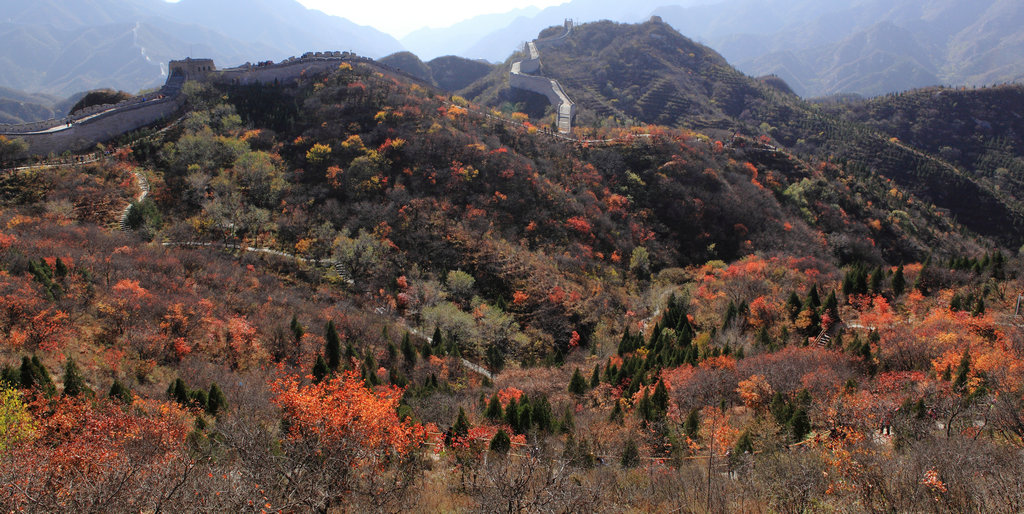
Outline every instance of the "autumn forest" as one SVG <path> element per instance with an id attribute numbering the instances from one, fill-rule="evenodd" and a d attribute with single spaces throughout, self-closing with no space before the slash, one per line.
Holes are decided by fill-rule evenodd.
<path id="1" fill-rule="evenodd" d="M 0 507 L 11 512 L 1021 512 L 1024 506 L 1024 319 L 1018 315 L 1023 270 L 1020 121 L 992 104 L 1015 105 L 1024 92 L 1018 85 L 975 91 L 945 89 L 892 95 L 858 103 L 809 103 L 771 80 L 747 78 L 695 43 L 647 37 L 665 28 L 651 24 L 609 27 L 606 40 L 584 25 L 570 48 L 550 52 L 550 61 L 571 64 L 564 51 L 588 56 L 595 83 L 572 69 L 559 77 L 581 105 L 573 138 L 556 135 L 554 111 L 530 94 L 502 89 L 494 73 L 453 94 L 381 64 L 345 62 L 332 72 L 283 83 L 247 86 L 188 81 L 181 115 L 82 153 L 4 164 L 0 186 Z M 627 65 L 638 53 L 686 61 L 678 91 L 629 89 L 656 80 Z M 948 120 L 982 118 L 992 129 Z"/>

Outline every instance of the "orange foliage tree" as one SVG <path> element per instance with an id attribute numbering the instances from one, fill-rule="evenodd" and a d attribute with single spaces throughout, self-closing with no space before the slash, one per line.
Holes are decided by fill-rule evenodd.
<path id="1" fill-rule="evenodd" d="M 130 409 L 111 401 L 82 400 L 66 397 L 56 400 L 39 399 L 29 406 L 35 428 L 31 437 L 0 454 L 0 481 L 6 485 L 0 489 L 0 503 L 12 511 L 152 511 L 178 493 L 178 486 L 194 464 L 183 450 L 185 438 L 192 420 L 190 415 L 175 405 L 159 402 L 136 400 Z"/>
<path id="2" fill-rule="evenodd" d="M 348 372 L 316 384 L 304 384 L 297 376 L 285 376 L 271 383 L 273 402 L 281 408 L 288 430 L 281 446 L 290 472 L 294 478 L 288 482 L 307 507 L 322 512 L 346 500 L 352 494 L 361 494 L 374 501 L 385 501 L 387 496 L 407 487 L 413 482 L 415 474 L 410 474 L 411 466 L 401 464 L 427 440 L 427 428 L 406 419 L 398 419 L 397 408 L 404 390 L 393 386 L 368 389 L 356 372 Z"/>

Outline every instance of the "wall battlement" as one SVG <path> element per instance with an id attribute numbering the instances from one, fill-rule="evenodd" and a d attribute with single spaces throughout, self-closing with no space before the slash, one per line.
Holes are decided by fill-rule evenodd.
<path id="1" fill-rule="evenodd" d="M 26 157 L 84 150 L 128 132 L 144 127 L 171 116 L 183 107 L 185 99 L 180 93 L 185 80 L 192 80 L 243 85 L 255 84 L 282 83 L 310 75 L 334 70 L 343 62 L 356 62 L 375 63 L 372 59 L 345 52 L 311 52 L 297 58 L 293 57 L 279 63 L 265 62 L 218 70 L 211 59 L 187 59 L 169 62 L 168 80 L 159 91 L 137 96 L 119 103 L 93 106 L 63 118 L 25 124 L 7 125 L 0 124 L 0 135 L 23 139 L 29 147 Z"/>
<path id="2" fill-rule="evenodd" d="M 567 39 L 572 31 L 573 25 L 571 20 L 565 20 L 565 33 L 558 36 L 534 40 L 524 44 L 523 50 L 525 58 L 512 64 L 510 69 L 509 80 L 510 87 L 534 92 L 546 96 L 551 104 L 556 106 L 556 124 L 560 133 L 566 134 L 571 133 L 571 124 L 576 112 L 576 106 L 571 100 L 557 81 L 537 75 L 541 67 L 539 47 L 550 47 L 558 44 Z"/>

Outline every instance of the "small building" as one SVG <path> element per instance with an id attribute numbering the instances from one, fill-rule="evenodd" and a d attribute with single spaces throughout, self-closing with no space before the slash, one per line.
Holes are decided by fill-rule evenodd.
<path id="1" fill-rule="evenodd" d="M 197 59 L 187 58 L 183 60 L 173 60 L 169 62 L 169 77 L 183 76 L 185 80 L 195 80 L 204 78 L 208 74 L 217 70 L 212 59 Z"/>

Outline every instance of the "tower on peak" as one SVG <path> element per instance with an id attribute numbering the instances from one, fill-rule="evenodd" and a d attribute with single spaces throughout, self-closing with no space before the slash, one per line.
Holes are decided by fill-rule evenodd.
<path id="1" fill-rule="evenodd" d="M 186 80 L 199 80 L 204 78 L 209 73 L 216 71 L 215 65 L 213 59 L 194 59 L 190 57 L 182 60 L 173 60 L 169 62 L 168 71 L 169 69 L 169 78 L 177 76 L 182 76 Z"/>

